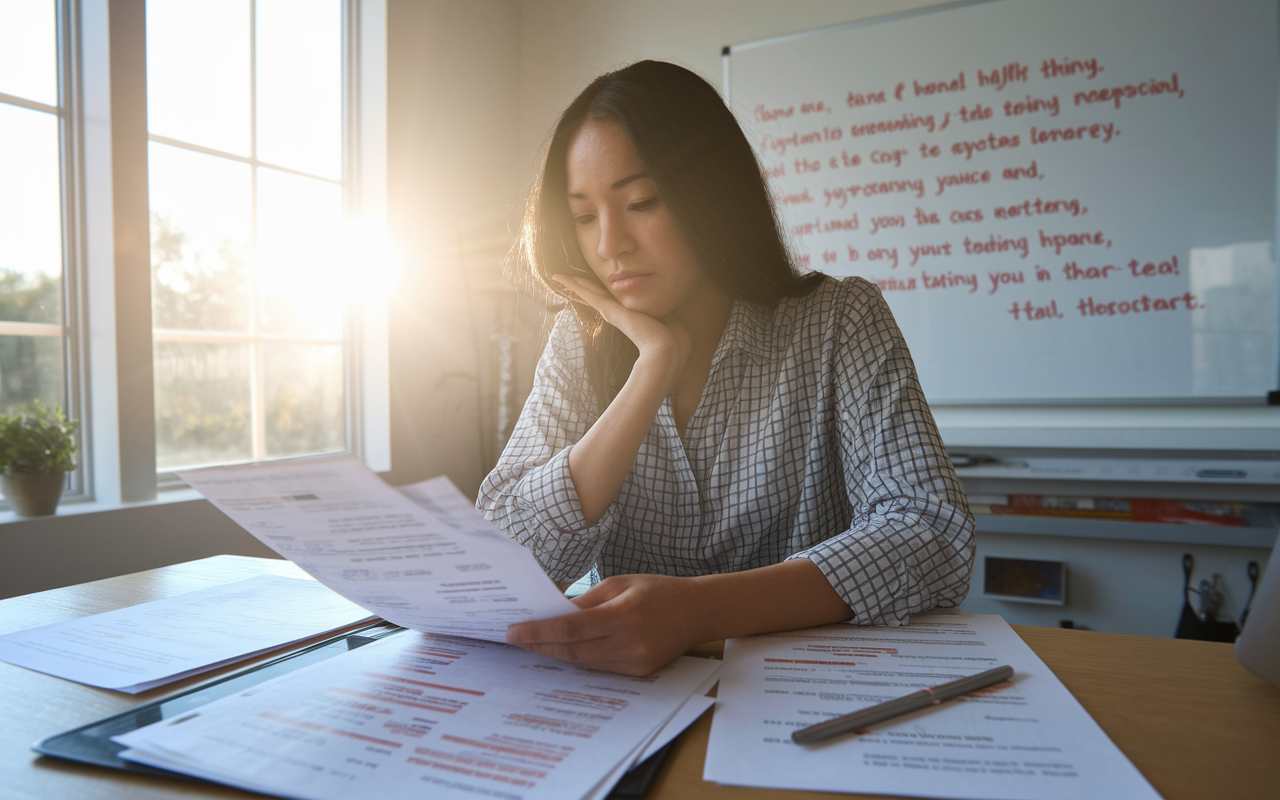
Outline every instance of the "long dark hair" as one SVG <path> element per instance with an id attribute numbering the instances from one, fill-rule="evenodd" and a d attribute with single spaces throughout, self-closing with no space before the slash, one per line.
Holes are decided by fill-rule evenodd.
<path id="1" fill-rule="evenodd" d="M 586 120 L 617 122 L 628 135 L 699 266 L 728 296 L 774 307 L 782 298 L 809 294 L 822 280 L 821 274 L 799 274 L 783 242 L 759 163 L 737 122 L 714 87 L 692 71 L 670 63 L 647 60 L 601 76 L 588 85 L 561 115 L 546 149 L 545 161 L 528 200 L 510 276 L 523 288 L 548 300 L 571 301 L 549 276 L 566 271 L 590 277 L 592 273 L 580 251 L 568 203 L 566 165 L 570 142 Z M 630 341 L 589 307 L 571 302 L 587 341 L 587 367 L 603 410 L 624 384 L 638 353 Z"/>

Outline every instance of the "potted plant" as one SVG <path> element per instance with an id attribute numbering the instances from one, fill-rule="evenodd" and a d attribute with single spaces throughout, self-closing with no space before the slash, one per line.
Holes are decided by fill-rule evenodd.
<path id="1" fill-rule="evenodd" d="M 75 468 L 75 435 L 79 421 L 68 420 L 60 407 L 49 408 L 42 401 L 34 400 L 29 411 L 0 415 L 0 490 L 11 503 L 16 515 L 25 517 L 50 515 L 55 513 L 65 482 L 65 474 Z"/>

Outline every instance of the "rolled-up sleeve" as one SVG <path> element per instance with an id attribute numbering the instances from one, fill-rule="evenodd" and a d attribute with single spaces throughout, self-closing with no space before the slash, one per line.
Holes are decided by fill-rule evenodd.
<path id="1" fill-rule="evenodd" d="M 569 472 L 568 459 L 573 445 L 583 437 L 597 416 L 596 404 L 586 377 L 584 346 L 577 325 L 570 313 L 560 314 L 537 367 L 533 388 L 498 463 L 482 483 L 476 506 L 511 538 L 527 547 L 553 580 L 576 580 L 590 570 L 615 528 L 616 508 L 612 504 L 594 525 L 588 526 Z"/>
<path id="2" fill-rule="evenodd" d="M 813 561 L 853 611 L 850 622 L 867 625 L 903 625 L 914 615 L 932 608 L 957 606 L 967 595 L 974 557 L 974 520 L 925 400 L 907 346 L 879 291 L 870 288 L 863 301 L 840 309 L 833 348 L 839 452 L 848 499 L 854 510 L 850 528 L 791 557 Z"/>

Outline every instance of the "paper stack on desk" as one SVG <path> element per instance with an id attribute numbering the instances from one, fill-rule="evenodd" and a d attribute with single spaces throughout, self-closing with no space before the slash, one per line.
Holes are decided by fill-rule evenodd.
<path id="1" fill-rule="evenodd" d="M 0 637 L 0 660 L 88 685 L 129 693 L 138 693 L 373 618 L 366 611 L 315 581 L 273 576 L 258 577 L 203 589 L 104 613 L 14 632 Z"/>
<path id="2" fill-rule="evenodd" d="M 1049 669 L 998 615 L 935 614 L 913 618 L 912 624 L 892 629 L 836 625 L 728 641 L 703 778 L 731 785 L 983 800 L 1159 800 L 1159 796 Z M 935 707 L 879 723 L 868 730 L 805 747 L 791 742 L 791 731 L 1006 663 L 1016 669 L 1013 679 Z"/>
<path id="3" fill-rule="evenodd" d="M 622 774 L 643 757 L 669 720 L 676 731 L 688 722 L 672 721 L 684 707 L 706 709 L 698 691 L 707 689 L 720 665 L 714 660 L 684 657 L 649 677 L 637 678 L 581 668 L 508 646 L 471 639 L 408 632 L 381 640 L 202 707 L 195 711 L 115 738 L 129 748 L 121 757 L 268 794 L 316 800 L 501 797 L 510 800 L 604 798 Z"/>
<path id="4" fill-rule="evenodd" d="M 524 547 L 504 536 L 443 478 L 393 490 L 353 458 L 340 458 L 183 472 L 184 479 L 250 533 L 344 596 L 394 623 L 417 631 L 391 636 L 115 739 L 129 748 L 120 757 L 256 791 L 296 798 L 548 798 L 603 798 L 624 773 L 710 707 L 706 694 L 720 662 L 684 657 L 649 677 L 637 678 L 581 668 L 505 645 L 505 630 L 510 623 L 577 612 Z"/>

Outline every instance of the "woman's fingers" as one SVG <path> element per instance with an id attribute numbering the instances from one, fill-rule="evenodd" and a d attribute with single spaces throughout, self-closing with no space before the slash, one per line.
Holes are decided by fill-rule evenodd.
<path id="1" fill-rule="evenodd" d="M 528 650 L 585 666 L 636 675 L 646 675 L 663 666 L 697 642 L 696 635 L 683 624 L 696 606 L 685 579 L 633 574 L 608 579 L 574 600 L 582 610 L 578 613 L 514 625 L 507 629 L 507 641 Z"/>

